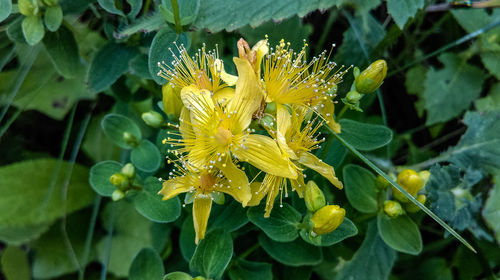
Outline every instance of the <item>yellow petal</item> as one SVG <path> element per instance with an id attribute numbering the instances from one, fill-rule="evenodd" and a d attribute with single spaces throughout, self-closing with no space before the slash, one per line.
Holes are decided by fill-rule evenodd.
<path id="1" fill-rule="evenodd" d="M 230 86 L 234 86 L 236 83 L 238 79 L 238 76 L 235 76 L 227 73 L 224 68 L 223 61 L 219 59 L 216 59 L 214 63 L 214 66 L 219 75 L 220 79 L 222 79 L 226 84 Z"/>
<path id="2" fill-rule="evenodd" d="M 236 91 L 232 88 L 226 87 L 222 89 L 215 92 L 213 98 L 215 101 L 217 103 L 225 106 L 233 97 L 235 92 Z"/>
<path id="3" fill-rule="evenodd" d="M 250 185 L 251 190 L 251 194 L 252 196 L 250 200 L 247 205 L 248 206 L 255 206 L 259 205 L 261 200 L 263 199 L 267 192 L 263 190 L 261 190 L 262 182 L 252 182 Z"/>
<path id="4" fill-rule="evenodd" d="M 238 169 L 229 157 L 225 157 L 227 158 L 216 166 L 222 171 L 224 175 L 228 180 L 229 187 L 225 186 L 217 190 L 228 194 L 232 196 L 236 200 L 241 203 L 243 207 L 246 207 L 251 198 L 251 192 L 248 179 L 246 175 L 242 170 Z"/>
<path id="5" fill-rule="evenodd" d="M 158 193 L 158 194 L 163 195 L 163 200 L 167 200 L 176 196 L 181 193 L 188 192 L 193 185 L 192 183 L 191 176 L 187 175 L 186 176 L 180 177 L 176 177 L 172 179 L 163 182 L 162 188 Z"/>
<path id="6" fill-rule="evenodd" d="M 276 138 L 279 145 L 283 152 L 291 159 L 297 159 L 297 157 L 293 150 L 288 146 L 286 136 L 292 125 L 290 113 L 288 111 L 283 105 L 277 103 L 277 111 L 276 115 L 277 123 L 277 131 Z"/>
<path id="7" fill-rule="evenodd" d="M 173 116 L 178 118 L 181 110 L 181 108 L 183 108 L 181 99 L 180 98 L 180 89 L 176 87 L 173 87 L 171 83 L 168 83 L 162 86 L 162 99 L 164 111 L 167 115 L 168 116 L 173 115 Z"/>
<path id="8" fill-rule="evenodd" d="M 297 172 L 299 173 L 297 179 L 295 180 L 290 180 L 291 186 L 292 186 L 292 190 L 297 192 L 298 196 L 302 199 L 305 188 L 305 183 L 303 177 L 302 171 Z"/>
<path id="9" fill-rule="evenodd" d="M 327 98 L 320 103 L 317 110 L 320 115 L 325 119 L 326 123 L 333 131 L 337 133 L 341 133 L 341 128 L 339 124 L 335 121 L 333 117 L 334 115 L 334 104 L 332 100 L 328 98 Z"/>
<path id="10" fill-rule="evenodd" d="M 195 232 L 196 234 L 195 243 L 198 244 L 199 240 L 204 239 L 209 218 L 212 204 L 212 200 L 209 195 L 205 195 L 199 194 L 194 198 L 193 207 L 193 220 Z"/>
<path id="11" fill-rule="evenodd" d="M 296 168 L 291 161 L 286 158 L 281 152 L 276 142 L 271 138 L 266 136 L 254 134 L 244 136 L 235 143 L 236 147 L 232 149 L 232 152 L 241 160 L 249 163 L 269 174 L 295 179 L 297 176 Z"/>
<path id="12" fill-rule="evenodd" d="M 264 179 L 262 188 L 267 192 L 265 211 L 264 217 L 269 217 L 274 205 L 274 202 L 280 191 L 280 186 L 283 182 L 283 178 L 276 176 L 267 174 Z"/>
<path id="13" fill-rule="evenodd" d="M 180 121 L 179 128 L 179 132 L 180 132 L 183 139 L 188 139 L 193 137 L 194 136 L 192 127 L 190 123 L 190 116 L 189 112 L 186 107 L 183 106 L 181 111 L 180 114 L 179 123 Z"/>
<path id="14" fill-rule="evenodd" d="M 339 181 L 335 174 L 333 167 L 325 163 L 312 154 L 307 152 L 302 152 L 299 156 L 298 162 L 314 170 L 330 181 L 333 185 L 342 190 L 343 185 L 341 181 Z"/>
<path id="15" fill-rule="evenodd" d="M 210 91 L 204 89 L 200 89 L 193 85 L 185 87 L 181 89 L 181 99 L 182 101 L 189 111 L 191 116 L 191 122 L 193 125 L 198 124 L 203 125 L 208 124 L 214 115 L 215 111 L 215 107 Z"/>
<path id="16" fill-rule="evenodd" d="M 254 68 L 257 74 L 257 76 L 260 76 L 261 66 L 262 59 L 263 59 L 266 54 L 268 54 L 269 51 L 268 40 L 266 39 L 262 40 L 261 40 L 255 44 L 252 48 L 252 50 L 255 54 L 256 55 L 254 64 Z"/>
<path id="17" fill-rule="evenodd" d="M 244 59 L 234 57 L 233 60 L 236 66 L 238 73 L 238 80 L 237 82 L 234 96 L 228 104 L 227 110 L 233 119 L 234 125 L 233 127 L 235 132 L 242 131 L 248 127 L 252 119 L 252 115 L 260 108 L 263 97 L 262 88 L 261 88 L 259 79 L 256 75 L 249 61 Z"/>

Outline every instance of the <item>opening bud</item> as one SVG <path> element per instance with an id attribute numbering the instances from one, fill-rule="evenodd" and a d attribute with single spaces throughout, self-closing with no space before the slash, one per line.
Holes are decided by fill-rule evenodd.
<path id="1" fill-rule="evenodd" d="M 144 112 L 141 116 L 141 117 L 146 124 L 152 127 L 157 128 L 161 127 L 164 123 L 164 119 L 162 115 L 159 113 L 154 111 L 150 111 L 148 112 Z"/>
<path id="2" fill-rule="evenodd" d="M 414 197 L 416 196 L 423 186 L 423 181 L 419 174 L 413 170 L 409 169 L 406 169 L 399 173 L 397 179 L 397 183 L 400 185 L 409 193 Z M 397 189 L 393 188 L 393 196 L 398 200 L 405 203 L 410 201 Z"/>
<path id="3" fill-rule="evenodd" d="M 134 166 L 130 163 L 128 163 L 122 168 L 121 173 L 122 174 L 127 177 L 131 179 L 134 178 L 135 174 L 135 170 Z"/>
<path id="4" fill-rule="evenodd" d="M 420 211 L 420 207 L 410 202 L 405 205 L 405 210 L 410 213 L 415 213 L 419 211 Z M 423 194 L 418 194 L 416 198 L 420 203 L 425 204 L 426 200 L 426 196 Z"/>
<path id="5" fill-rule="evenodd" d="M 109 179 L 111 183 L 119 189 L 123 189 L 127 187 L 129 184 L 129 180 L 124 174 L 120 173 L 115 173 Z"/>
<path id="6" fill-rule="evenodd" d="M 390 200 L 388 200 L 384 202 L 384 211 L 389 217 L 394 218 L 395 218 L 405 213 L 400 203 L 396 201 Z"/>
<path id="7" fill-rule="evenodd" d="M 313 215 L 311 219 L 313 223 L 313 233 L 318 235 L 327 234 L 333 231 L 343 222 L 345 215 L 345 209 L 344 209 L 337 205 L 326 205 L 320 209 Z"/>
<path id="8" fill-rule="evenodd" d="M 374 62 L 356 77 L 355 84 L 356 89 L 359 93 L 366 94 L 373 92 L 379 88 L 386 76 L 387 72 L 387 64 L 385 60 L 378 60 Z"/>
<path id="9" fill-rule="evenodd" d="M 325 197 L 322 191 L 317 185 L 314 181 L 308 181 L 305 188 L 304 199 L 306 206 L 309 211 L 314 212 L 318 210 L 322 207 L 325 206 L 326 202 Z"/>
<path id="10" fill-rule="evenodd" d="M 112 194 L 111 198 L 112 198 L 113 201 L 117 201 L 120 200 L 125 197 L 125 193 L 122 191 L 118 189 L 116 189 Z"/>

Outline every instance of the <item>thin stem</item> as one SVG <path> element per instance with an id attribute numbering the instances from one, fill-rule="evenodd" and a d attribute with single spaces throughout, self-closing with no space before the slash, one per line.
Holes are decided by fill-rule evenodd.
<path id="1" fill-rule="evenodd" d="M 257 243 L 255 244 L 240 255 L 239 257 L 243 259 L 250 255 L 252 253 L 260 247 L 260 245 L 261 244 Z"/>
<path id="2" fill-rule="evenodd" d="M 459 45 L 480 35 L 500 25 L 500 20 L 487 25 L 475 31 L 464 36 L 459 39 L 444 46 L 426 55 L 421 58 L 407 64 L 397 69 L 390 72 L 387 76 L 389 77 L 394 75 L 414 65 L 426 60 L 447 50 L 451 48 Z"/>
<path id="3" fill-rule="evenodd" d="M 345 112 L 346 112 L 348 108 L 347 104 L 346 106 L 345 104 L 339 113 L 336 118 L 337 121 L 341 119 Z"/>
<path id="4" fill-rule="evenodd" d="M 338 13 L 336 9 L 334 10 L 330 10 L 330 14 L 324 28 L 323 32 L 320 37 L 318 41 L 317 48 L 322 48 L 325 42 L 327 37 L 330 32 L 331 28 L 337 17 Z M 321 51 L 317 49 L 314 51 L 319 52 Z"/>
<path id="5" fill-rule="evenodd" d="M 150 5 L 151 1 L 152 0 L 146 0 L 144 5 L 143 8 L 143 15 L 147 14 L 147 13 L 149 10 Z"/>
<path id="6" fill-rule="evenodd" d="M 111 252 L 112 239 L 113 235 L 114 225 L 116 213 L 116 203 L 112 203 L 111 208 L 111 217 L 109 221 L 110 225 L 109 226 L 109 231 L 106 237 L 106 247 L 102 265 L 100 280 L 106 280 L 108 266 Z"/>
<path id="7" fill-rule="evenodd" d="M 87 234 L 84 250 L 82 255 L 81 262 L 84 266 L 83 267 L 79 272 L 78 274 L 78 278 L 79 280 L 83 280 L 86 278 L 84 277 L 85 271 L 85 266 L 88 260 L 90 254 L 90 250 L 92 243 L 93 236 L 94 232 L 100 205 L 102 198 L 100 195 L 97 195 L 94 202 L 94 205 L 88 231 Z"/>
<path id="8" fill-rule="evenodd" d="M 355 155 L 377 173 L 387 180 L 391 185 L 397 189 L 406 196 L 409 200 L 420 208 L 428 215 L 444 228 L 452 235 L 456 238 L 472 251 L 476 253 L 476 250 L 463 238 L 452 228 L 448 225 L 429 209 L 417 200 L 411 195 L 402 187 L 398 184 L 388 175 L 379 168 L 340 136 L 328 127 L 326 128 L 345 146 Z"/>
<path id="9" fill-rule="evenodd" d="M 176 0 L 171 0 L 172 10 L 173 8 L 175 26 L 175 30 L 177 34 L 181 34 L 182 32 L 182 27 L 180 18 L 180 14 L 179 10 L 178 1 Z"/>

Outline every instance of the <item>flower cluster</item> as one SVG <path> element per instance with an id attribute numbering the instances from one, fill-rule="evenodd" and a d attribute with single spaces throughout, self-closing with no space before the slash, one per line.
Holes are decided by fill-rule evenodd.
<path id="1" fill-rule="evenodd" d="M 160 191 L 165 201 L 181 193 L 189 193 L 187 201 L 193 202 L 193 218 L 197 242 L 204 238 L 212 203 L 223 193 L 230 195 L 244 207 L 258 205 L 266 196 L 264 216 L 269 216 L 277 196 L 288 195 L 288 186 L 302 198 L 305 189 L 304 174 L 305 168 L 313 169 L 331 182 L 337 188 L 342 189 L 343 185 L 336 177 L 333 167 L 323 162 L 312 153 L 325 139 L 319 137 L 319 128 L 326 123 L 333 131 L 340 132 L 340 127 L 333 118 L 336 89 L 346 70 L 329 61 L 331 53 L 324 52 L 307 62 L 306 55 L 307 43 L 298 53 L 282 40 L 274 49 L 270 47 L 267 39 L 260 41 L 252 48 L 241 38 L 238 43 L 238 57 L 232 58 L 237 70 L 237 76 L 226 73 L 223 62 L 218 56 L 218 51 L 207 51 L 204 46 L 191 58 L 183 46 L 178 46 L 171 65 L 162 62 L 158 64 L 162 70 L 157 74 L 169 82 L 163 92 L 181 100 L 183 105 L 179 117 L 178 132 L 169 132 L 169 137 L 162 141 L 170 147 L 169 151 L 175 158 L 169 157 L 168 162 L 175 166 Z M 249 180 L 242 166 L 243 161 L 259 169 L 262 175 Z M 169 99 L 164 97 L 164 107 L 170 106 Z M 261 182 L 255 182 L 257 178 L 263 178 Z"/>

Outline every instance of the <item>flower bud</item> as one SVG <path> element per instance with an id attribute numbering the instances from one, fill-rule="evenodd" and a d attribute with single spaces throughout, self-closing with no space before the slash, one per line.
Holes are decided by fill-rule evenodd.
<path id="1" fill-rule="evenodd" d="M 127 177 L 131 179 L 134 178 L 135 174 L 135 170 L 134 166 L 130 163 L 128 163 L 122 168 L 121 173 L 122 174 Z"/>
<path id="2" fill-rule="evenodd" d="M 52 7 L 58 5 L 59 0 L 42 0 L 42 3 L 47 6 L 50 7 Z"/>
<path id="3" fill-rule="evenodd" d="M 422 178 L 418 174 L 418 173 L 410 169 L 406 169 L 399 173 L 397 179 L 397 183 L 405 189 L 410 194 L 415 197 L 420 190 L 423 186 L 423 182 Z M 393 196 L 398 200 L 405 203 L 410 201 L 398 190 L 393 187 Z"/>
<path id="4" fill-rule="evenodd" d="M 363 95 L 356 91 L 350 91 L 346 96 L 346 101 L 351 104 L 358 104 L 358 103 L 362 97 L 362 96 Z"/>
<path id="5" fill-rule="evenodd" d="M 420 171 L 418 174 L 421 178 L 423 182 L 423 186 L 425 186 L 430 178 L 431 173 L 427 170 L 422 170 L 424 171 Z"/>
<path id="6" fill-rule="evenodd" d="M 148 112 L 144 112 L 141 116 L 141 117 L 146 124 L 152 127 L 157 128 L 161 127 L 164 123 L 164 119 L 162 115 L 159 113 L 154 111 L 150 111 Z"/>
<path id="7" fill-rule="evenodd" d="M 127 144 L 131 146 L 135 147 L 139 145 L 139 141 L 135 136 L 128 132 L 124 132 L 123 135 L 123 139 L 126 143 Z"/>
<path id="8" fill-rule="evenodd" d="M 162 94 L 163 110 L 169 118 L 179 118 L 183 105 L 182 101 L 180 97 L 180 88 L 173 87 L 171 83 L 168 83 L 162 86 Z"/>
<path id="9" fill-rule="evenodd" d="M 415 213 L 419 211 L 420 211 L 420 207 L 410 202 L 405 205 L 405 210 L 410 213 Z M 423 194 L 418 194 L 416 198 L 420 203 L 425 204 L 426 200 L 426 196 Z"/>
<path id="10" fill-rule="evenodd" d="M 274 127 L 274 121 L 275 119 L 270 115 L 264 115 L 266 116 L 262 117 L 260 121 L 263 126 L 270 128 L 270 127 Z"/>
<path id="11" fill-rule="evenodd" d="M 366 94 L 373 92 L 379 88 L 386 76 L 387 72 L 387 64 L 385 60 L 378 60 L 374 62 L 367 68 L 357 77 L 355 81 L 355 85 L 356 89 L 359 93 Z"/>
<path id="12" fill-rule="evenodd" d="M 375 182 L 377 189 L 382 190 L 383 190 L 390 186 L 390 184 L 385 178 L 380 175 L 378 175 Z"/>
<path id="13" fill-rule="evenodd" d="M 327 234 L 333 231 L 343 222 L 345 215 L 345 210 L 337 205 L 326 205 L 320 209 L 313 215 L 311 219 L 313 223 L 313 233 L 318 235 Z"/>
<path id="14" fill-rule="evenodd" d="M 125 193 L 122 191 L 118 189 L 116 189 L 112 194 L 111 198 L 112 198 L 113 201 L 117 201 L 120 200 L 125 197 Z"/>
<path id="15" fill-rule="evenodd" d="M 18 8 L 20 13 L 25 16 L 37 15 L 39 10 L 38 4 L 37 0 L 19 0 L 18 3 Z"/>
<path id="16" fill-rule="evenodd" d="M 118 188 L 121 189 L 129 185 L 129 180 L 124 174 L 120 173 L 115 173 L 109 179 L 112 184 Z"/>
<path id="17" fill-rule="evenodd" d="M 400 203 L 396 201 L 390 200 L 386 200 L 384 203 L 384 211 L 389 217 L 394 218 L 404 214 L 404 211 Z"/>
<path id="18" fill-rule="evenodd" d="M 314 181 L 308 181 L 305 188 L 304 199 L 306 206 L 309 211 L 314 212 L 318 210 L 322 207 L 325 206 L 326 202 L 325 197 L 322 191 L 317 185 Z"/>

